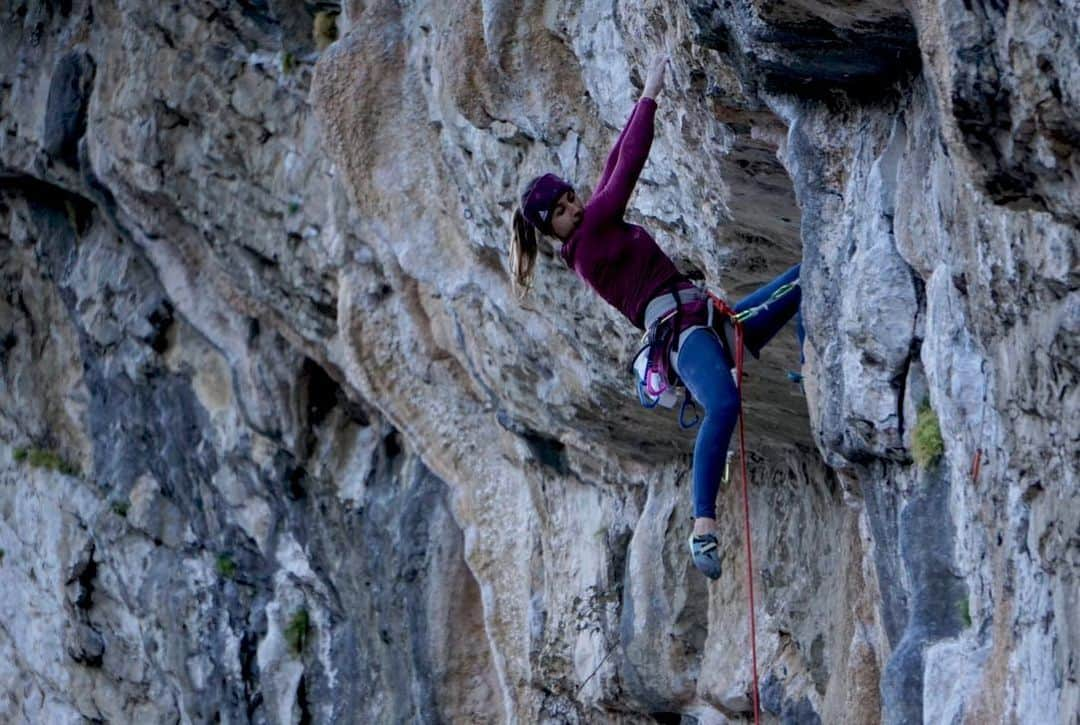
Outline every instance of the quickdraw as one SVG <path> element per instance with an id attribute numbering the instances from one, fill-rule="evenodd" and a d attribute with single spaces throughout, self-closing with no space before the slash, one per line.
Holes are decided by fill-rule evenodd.
<path id="1" fill-rule="evenodd" d="M 781 298 L 797 286 L 799 281 L 784 284 L 779 287 L 770 295 L 769 299 L 762 303 L 737 314 L 731 309 L 731 316 L 734 321 L 741 323 L 753 317 L 763 310 L 767 308 L 769 304 Z M 721 299 L 709 292 L 710 297 L 716 300 Z M 721 300 L 725 309 L 729 309 L 725 303 Z"/>

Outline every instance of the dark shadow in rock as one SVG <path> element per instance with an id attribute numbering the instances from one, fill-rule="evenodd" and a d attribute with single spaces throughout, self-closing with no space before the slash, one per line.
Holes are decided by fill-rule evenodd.
<path id="1" fill-rule="evenodd" d="M 170 335 L 174 322 L 174 309 L 170 301 L 163 296 L 147 318 L 152 330 L 151 334 L 144 339 L 159 355 L 167 352 L 170 342 Z"/>
<path id="2" fill-rule="evenodd" d="M 956 636 L 964 627 L 963 615 L 967 594 L 965 582 L 956 575 L 953 559 L 955 532 L 949 513 L 950 482 L 945 465 L 938 463 L 920 475 L 919 489 L 899 513 L 899 555 L 911 586 L 908 619 L 902 635 L 884 670 L 881 683 L 883 712 L 887 723 L 918 722 L 922 720 L 924 656 L 925 649 L 936 641 Z M 888 582 L 882 589 L 883 595 L 898 588 L 895 583 Z M 884 611 L 890 610 L 886 599 Z"/>
<path id="3" fill-rule="evenodd" d="M 726 56 L 747 85 L 767 92 L 789 94 L 803 98 L 830 99 L 839 92 L 852 99 L 871 100 L 891 91 L 895 84 L 905 84 L 918 73 L 922 63 L 915 28 L 907 12 L 901 9 L 892 14 L 883 14 L 878 8 L 866 3 L 864 20 L 851 22 L 847 28 L 835 25 L 798 3 L 767 3 L 754 0 L 737 0 L 721 5 L 713 0 L 691 0 L 688 4 L 691 17 L 698 27 L 697 42 Z"/>
<path id="4" fill-rule="evenodd" d="M 570 469 L 566 454 L 565 444 L 549 436 L 544 435 L 520 422 L 513 419 L 506 411 L 501 410 L 496 414 L 496 419 L 500 426 L 521 438 L 527 445 L 534 458 L 543 466 L 550 468 L 560 475 L 569 475 Z"/>
<path id="5" fill-rule="evenodd" d="M 96 69 L 93 59 L 85 52 L 72 52 L 62 57 L 54 70 L 48 96 L 43 131 L 43 148 L 47 154 L 74 168 L 78 166 L 78 142 L 86 133 L 87 111 Z"/>
<path id="6" fill-rule="evenodd" d="M 782 681 L 771 670 L 763 680 L 760 687 L 760 704 L 763 711 L 779 718 L 780 725 L 821 725 L 822 721 L 820 716 L 814 709 L 808 697 L 804 696 L 798 700 L 790 699 L 785 699 L 785 693 Z"/>

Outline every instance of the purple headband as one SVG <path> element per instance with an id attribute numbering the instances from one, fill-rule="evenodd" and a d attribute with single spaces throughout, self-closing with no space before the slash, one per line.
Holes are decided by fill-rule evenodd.
<path id="1" fill-rule="evenodd" d="M 566 192 L 572 189 L 570 184 L 554 174 L 549 173 L 537 178 L 523 194 L 521 204 L 523 211 L 523 215 L 529 222 L 542 231 L 547 232 L 550 228 L 550 221 L 552 210 L 559 198 Z"/>

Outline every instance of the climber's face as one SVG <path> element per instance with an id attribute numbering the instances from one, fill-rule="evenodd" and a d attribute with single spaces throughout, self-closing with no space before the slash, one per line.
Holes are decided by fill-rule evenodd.
<path id="1" fill-rule="evenodd" d="M 556 236 L 564 241 L 570 238 L 580 224 L 583 217 L 584 204 L 572 189 L 563 193 L 558 200 L 552 210 L 551 226 Z"/>

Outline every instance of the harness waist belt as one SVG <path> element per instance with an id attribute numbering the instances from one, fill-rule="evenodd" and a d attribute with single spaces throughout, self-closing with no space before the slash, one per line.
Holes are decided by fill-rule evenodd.
<path id="1" fill-rule="evenodd" d="M 697 286 L 677 291 L 678 297 L 676 301 L 676 294 L 666 293 L 657 296 L 650 300 L 646 308 L 644 318 L 644 326 L 646 330 L 650 329 L 657 321 L 667 314 L 676 309 L 678 305 L 700 300 L 706 299 L 706 295 Z"/>

